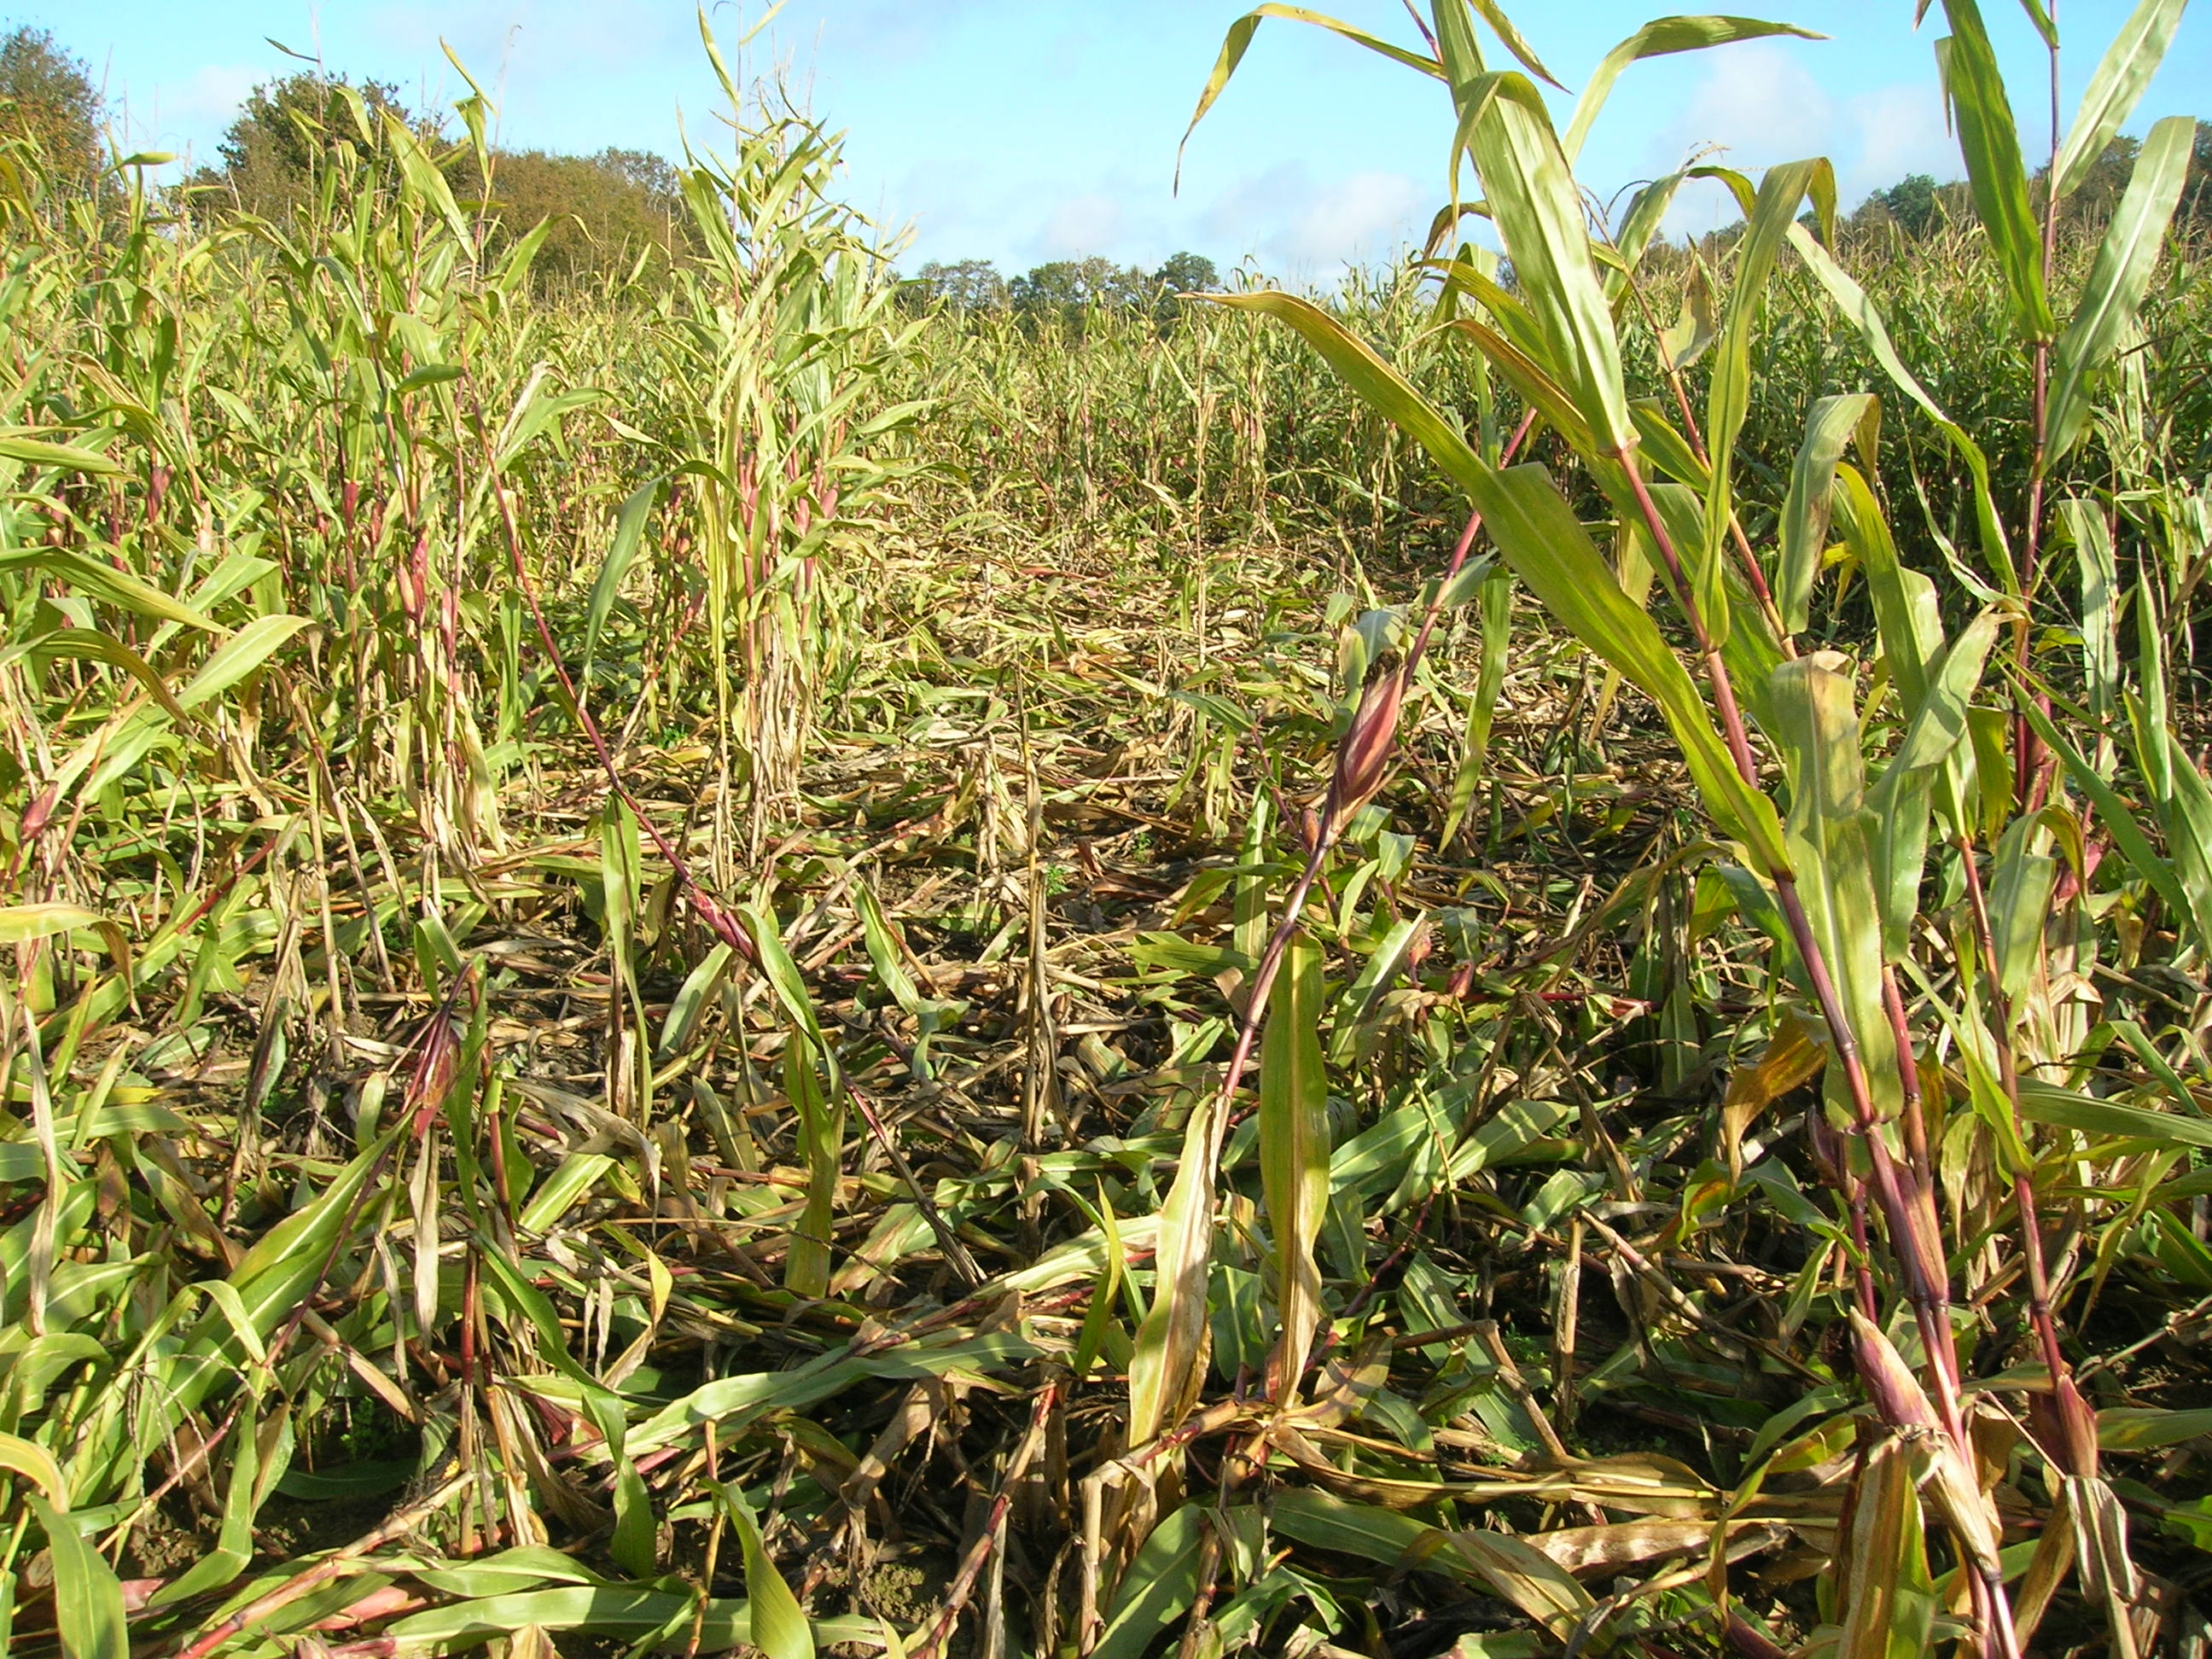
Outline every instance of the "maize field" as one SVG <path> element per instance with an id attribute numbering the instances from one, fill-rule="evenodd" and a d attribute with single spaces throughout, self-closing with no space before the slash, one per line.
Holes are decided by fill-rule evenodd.
<path id="1" fill-rule="evenodd" d="M 1707 156 L 1601 213 L 1573 170 L 1611 87 L 1647 58 L 1802 30 L 1736 17 L 1667 17 L 1554 76 L 1492 0 L 1424 0 L 1396 40 L 1263 5 L 1188 74 L 1201 118 L 1267 66 L 1254 41 L 1310 26 L 1389 58 L 1456 122 L 1427 248 L 1320 296 L 1266 284 L 1066 321 L 901 305 L 891 239 L 840 200 L 836 137 L 723 71 L 732 119 L 681 164 L 682 252 L 583 291 L 532 282 L 538 230 L 497 243 L 483 94 L 460 100 L 443 142 L 343 97 L 309 193 L 278 218 L 152 186 L 129 157 L 73 195 L 23 140 L 0 163 L 0 1652 L 77 1659 L 702 1654 L 1071 1659 L 2202 1656 L 2212 1650 L 2212 721 L 2194 629 L 2212 604 L 2212 243 L 2182 209 L 2194 124 L 2160 119 L 2094 231 L 2061 210 L 2138 100 L 2181 21 L 2181 0 L 2143 0 L 2113 39 L 2065 42 L 2092 77 L 2043 150 L 2039 86 L 2006 86 L 1976 0 L 1931 9 L 1972 211 L 1923 240 L 1844 234 L 1827 161 L 1739 173 Z M 1686 248 L 1656 232 L 1693 179 L 1733 191 L 1741 223 Z"/>

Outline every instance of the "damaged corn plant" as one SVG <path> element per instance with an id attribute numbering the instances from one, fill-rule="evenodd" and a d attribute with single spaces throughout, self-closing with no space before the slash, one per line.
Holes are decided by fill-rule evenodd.
<path id="1" fill-rule="evenodd" d="M 448 141 L 337 95 L 313 192 L 282 222 L 150 191 L 127 158 L 97 201 L 64 200 L 25 142 L 1 157 L 0 385 L 0 1649 L 69 1658 L 664 1653 L 1334 1656 L 2196 1654 L 2212 1632 L 2211 795 L 2193 630 L 2211 549 L 2200 254 L 2175 228 L 2196 130 L 2158 121 L 2094 238 L 2063 216 L 2175 38 L 2181 5 L 2142 0 L 2033 159 L 1974 0 L 1944 3 L 1936 49 L 1976 218 L 1928 256 L 1850 243 L 1823 160 L 1743 174 L 1704 158 L 1597 216 L 1573 167 L 1613 85 L 1642 60 L 1803 30 L 1734 16 L 1662 18 L 1613 48 L 1570 94 L 1489 0 L 1434 0 L 1404 43 L 1273 4 L 1236 21 L 1196 107 L 1195 130 L 1266 25 L 1321 27 L 1429 82 L 1455 119 L 1425 256 L 1322 301 L 1261 286 L 1073 332 L 897 310 L 884 240 L 836 199 L 836 139 L 743 84 L 701 25 L 732 120 L 681 172 L 694 234 L 667 269 L 555 300 L 531 282 L 540 228 L 493 256 L 498 174 L 473 87 Z M 1686 258 L 1656 233 L 1692 179 L 1733 192 L 1741 226 Z M 2027 0 L 2058 86 L 2056 19 Z"/>

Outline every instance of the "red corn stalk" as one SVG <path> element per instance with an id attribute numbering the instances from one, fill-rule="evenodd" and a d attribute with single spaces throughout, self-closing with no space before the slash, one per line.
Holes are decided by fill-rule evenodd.
<path id="1" fill-rule="evenodd" d="M 1856 1038 L 1791 871 L 1778 869 L 1767 872 L 1843 1073 L 1856 1123 L 1872 1164 L 1874 1194 L 1881 1208 L 1930 1365 L 1938 1381 L 1938 1420 L 1950 1445 L 1962 1448 L 1968 1443 L 1960 1406 L 1960 1368 L 1948 1319 L 1948 1264 L 1941 1243 L 1923 1223 L 1923 1206 L 1907 1195 L 1878 1117 Z M 1703 660 L 1731 757 L 1742 781 L 1756 789 L 1757 774 L 1744 721 L 1724 660 L 1697 604 L 1693 589 L 1631 450 L 1617 453 Z M 2002 1583 L 1991 1554 L 1992 1566 L 1972 1581 L 1990 1650 L 2000 1659 L 2017 1659 L 2019 1650 Z M 1912 1426 L 1884 1415 L 1895 1429 Z"/>

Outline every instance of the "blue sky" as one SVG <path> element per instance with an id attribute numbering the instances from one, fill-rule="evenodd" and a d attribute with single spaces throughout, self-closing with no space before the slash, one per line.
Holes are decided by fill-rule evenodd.
<path id="1" fill-rule="evenodd" d="M 1293 279 L 1327 283 L 1346 260 L 1385 259 L 1422 228 L 1441 198 L 1450 124 L 1441 88 L 1315 29 L 1278 21 L 1263 25 L 1236 79 L 1192 142 L 1179 195 L 1171 190 L 1176 147 L 1226 29 L 1249 0 L 792 0 L 744 57 L 744 76 L 781 70 L 820 117 L 848 131 L 848 200 L 915 235 L 902 262 L 985 256 L 1012 272 L 1048 258 L 1096 253 L 1149 266 L 1182 247 Z M 257 82 L 296 68 L 267 39 L 322 57 L 331 70 L 393 82 L 417 107 L 445 102 L 461 88 L 439 49 L 442 38 L 498 95 L 504 143 L 577 151 L 617 145 L 677 153 L 682 131 L 712 143 L 719 96 L 699 47 L 691 0 L 0 0 L 0 21 L 41 26 L 85 61 L 126 118 L 128 143 L 210 157 L 240 98 Z M 1759 14 L 1803 25 L 1832 39 L 1749 43 L 1632 67 L 1583 153 L 1582 176 L 1601 194 L 1672 167 L 1697 147 L 1719 144 L 1740 167 L 1824 153 L 1835 161 L 1845 204 L 1911 171 L 1958 175 L 1936 89 L 1931 46 L 1941 10 L 1916 33 L 1906 0 L 1883 6 L 1803 0 Z M 1532 46 L 1571 88 L 1617 40 L 1663 9 L 1643 0 L 1559 0 L 1514 9 Z M 2190 18 L 2130 130 L 2166 113 L 2211 113 L 2212 29 Z M 1984 0 L 2032 151 L 2048 142 L 2044 58 L 2018 8 Z M 2067 112 L 2128 5 L 2121 0 L 2065 0 Z M 1415 38 L 1400 0 L 1340 0 L 1335 15 L 1401 42 Z M 726 46 L 766 10 L 762 0 L 723 0 L 711 17 Z M 1725 217 L 1717 189 L 1677 206 L 1673 229 L 1705 229 Z"/>

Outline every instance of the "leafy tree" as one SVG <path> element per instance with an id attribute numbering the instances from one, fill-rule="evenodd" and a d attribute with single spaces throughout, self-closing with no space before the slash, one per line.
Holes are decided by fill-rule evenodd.
<path id="1" fill-rule="evenodd" d="M 2110 141 L 2062 206 L 2066 219 L 2078 227 L 2095 231 L 2109 222 L 2130 180 L 2142 149 L 2140 140 L 2120 134 Z M 2192 150 L 2174 223 L 2178 228 L 2191 225 L 2212 226 L 2212 122 L 2199 120 L 2195 125 Z M 2039 199 L 2048 169 L 2039 170 L 2035 181 Z"/>
<path id="2" fill-rule="evenodd" d="M 2191 159 L 2177 220 L 2186 219 L 2200 226 L 2212 226 L 2212 122 L 2199 120 L 2195 126 Z"/>
<path id="3" fill-rule="evenodd" d="M 22 26 L 0 40 L 0 137 L 29 140 L 41 153 L 48 183 L 71 195 L 93 192 L 101 174 L 103 103 L 82 62 L 58 46 L 50 33 Z"/>
<path id="4" fill-rule="evenodd" d="M 1223 286 L 1218 268 L 1211 259 L 1186 250 L 1172 254 L 1154 272 L 1152 278 L 1156 292 L 1153 309 L 1156 321 L 1164 327 L 1174 321 L 1180 308 L 1179 294 L 1218 292 Z"/>
<path id="5" fill-rule="evenodd" d="M 1010 307 L 1030 322 L 1051 318 L 1079 329 L 1085 313 L 1094 306 L 1152 313 L 1163 325 L 1174 319 L 1178 294 L 1217 291 L 1224 286 L 1217 265 L 1206 257 L 1186 251 L 1175 253 L 1148 276 L 1140 267 L 1119 265 L 1101 257 L 1049 262 L 1006 281 L 992 261 L 979 259 L 927 263 L 901 283 L 901 302 L 915 311 L 938 303 L 963 313 Z"/>
<path id="6" fill-rule="evenodd" d="M 2142 146 L 2137 139 L 2121 134 L 2112 139 L 2061 206 L 2069 222 L 2094 227 L 2108 222 L 2131 178 Z M 2035 182 L 2039 209 L 2048 182 L 2048 167 L 2039 170 Z"/>
<path id="7" fill-rule="evenodd" d="M 1157 292 L 1152 279 L 1138 267 L 1116 265 L 1103 257 L 1094 256 L 1079 260 L 1054 261 L 1037 266 L 1009 283 L 1009 300 L 1016 313 L 1032 323 L 1051 318 L 1079 331 L 1086 313 L 1093 307 L 1150 308 Z"/>
<path id="8" fill-rule="evenodd" d="M 1218 268 L 1210 258 L 1185 250 L 1170 256 L 1152 275 L 1153 283 L 1176 293 L 1218 292 L 1223 285 Z"/>
<path id="9" fill-rule="evenodd" d="M 1875 192 L 1874 197 L 1907 236 L 1917 240 L 1925 236 L 1942 222 L 1942 208 L 1936 182 L 1930 174 L 1912 173 L 1885 191 Z"/>
<path id="10" fill-rule="evenodd" d="M 1922 240 L 1951 225 L 1975 222 L 1966 184 L 1959 182 L 1940 184 L 1929 174 L 1915 173 L 1887 189 L 1873 191 L 1844 222 L 1846 229 L 1856 232 L 1891 231 L 1913 240 Z"/>
<path id="11" fill-rule="evenodd" d="M 666 204 L 668 212 L 684 216 L 680 169 L 665 157 L 652 152 L 609 147 L 589 159 L 601 170 L 643 191 L 656 201 Z"/>
<path id="12" fill-rule="evenodd" d="M 436 121 L 412 113 L 399 102 L 396 86 L 370 80 L 356 85 L 344 77 L 304 71 L 256 85 L 217 147 L 222 167 L 201 171 L 191 183 L 224 187 L 244 210 L 266 217 L 280 216 L 304 199 L 319 167 L 341 151 L 380 150 L 375 127 L 386 113 L 393 115 L 427 140 L 438 136 Z M 362 114 L 368 117 L 369 131 L 362 131 Z"/>
<path id="13" fill-rule="evenodd" d="M 689 246 L 689 224 L 676 169 L 663 158 L 645 152 L 610 149 L 584 157 L 533 150 L 495 152 L 488 205 L 494 222 L 485 246 L 495 257 L 543 222 L 549 228 L 532 264 L 532 277 L 541 289 L 570 288 L 627 275 L 648 249 L 664 258 L 673 258 Z M 465 154 L 448 168 L 456 192 L 465 204 L 486 197 L 473 155 Z"/>
<path id="14" fill-rule="evenodd" d="M 1008 303 L 1008 284 L 992 261 L 969 258 L 949 263 L 928 262 L 901 285 L 902 301 L 915 310 L 939 302 L 961 313 L 1002 308 Z"/>

